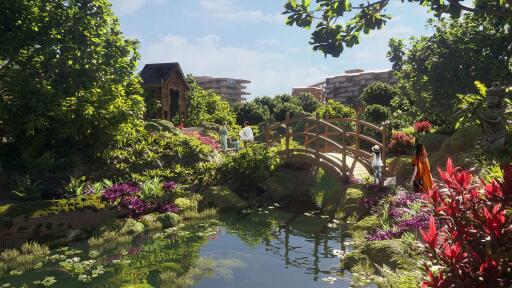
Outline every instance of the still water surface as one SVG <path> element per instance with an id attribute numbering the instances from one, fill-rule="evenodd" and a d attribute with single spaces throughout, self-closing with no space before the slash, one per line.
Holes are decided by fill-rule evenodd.
<path id="1" fill-rule="evenodd" d="M 208 288 L 219 288 L 242 287 L 252 288 L 281 287 L 307 288 L 318 287 L 349 287 L 351 275 L 340 268 L 340 259 L 334 250 L 351 251 L 350 239 L 344 238 L 344 231 L 339 227 L 327 227 L 328 220 L 319 216 L 306 216 L 301 213 L 293 213 L 273 207 L 240 215 L 220 215 L 216 221 L 207 220 L 187 224 L 177 232 L 162 234 L 161 230 L 138 236 L 126 245 L 92 254 L 86 242 L 76 243 L 65 249 L 52 250 L 53 261 L 19 275 L 7 275 L 0 279 L 0 285 L 11 285 L 6 287 L 45 287 L 41 284 L 33 284 L 52 276 L 55 281 L 50 287 L 177 287 L 177 282 L 162 282 L 162 274 L 170 271 L 180 276 L 190 270 L 201 259 L 208 259 L 213 265 L 213 273 L 193 277 L 193 281 L 181 287 Z M 78 281 L 89 276 L 87 282 Z"/>

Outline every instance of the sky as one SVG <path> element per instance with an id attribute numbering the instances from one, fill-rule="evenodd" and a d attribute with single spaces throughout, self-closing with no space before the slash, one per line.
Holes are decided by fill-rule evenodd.
<path id="1" fill-rule="evenodd" d="M 315 52 L 308 43 L 312 31 L 285 25 L 285 17 L 281 14 L 285 0 L 112 0 L 114 13 L 120 18 L 122 31 L 127 37 L 138 39 L 141 43 L 141 58 L 139 70 L 147 63 L 179 62 L 185 74 L 192 74 L 196 76 L 229 77 L 249 80 L 253 83 L 248 85 L 249 99 L 259 96 L 272 96 L 284 93 L 291 93 L 292 87 L 302 87 L 323 81 L 329 76 L 343 74 L 345 70 L 358 68 L 366 70 L 377 70 L 390 69 L 391 64 L 386 57 L 388 39 L 393 37 L 406 39 L 410 37 L 431 34 L 425 25 L 430 15 L 425 7 L 398 0 L 392 0 L 387 12 L 394 16 L 384 29 L 363 36 L 360 40 L 361 44 L 347 50 L 338 58 L 326 57 L 320 52 Z"/>

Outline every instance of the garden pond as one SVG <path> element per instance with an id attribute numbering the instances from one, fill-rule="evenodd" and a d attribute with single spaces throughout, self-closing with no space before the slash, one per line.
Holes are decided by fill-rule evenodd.
<path id="1" fill-rule="evenodd" d="M 17 267 L 1 267 L 4 276 L 0 280 L 0 287 L 190 287 L 204 288 L 255 287 L 350 287 L 351 274 L 341 268 L 340 261 L 344 254 L 352 249 L 351 239 L 346 237 L 342 223 L 311 213 L 285 211 L 276 205 L 239 214 L 222 214 L 214 219 L 188 222 L 169 229 L 150 229 L 136 235 L 103 235 L 92 240 L 72 243 L 67 246 L 53 248 L 44 252 L 44 248 L 25 245 L 16 257 Z"/>

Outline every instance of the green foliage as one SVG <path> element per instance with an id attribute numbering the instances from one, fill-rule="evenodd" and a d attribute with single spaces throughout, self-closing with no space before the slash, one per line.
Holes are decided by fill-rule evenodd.
<path id="1" fill-rule="evenodd" d="M 41 182 L 39 181 L 32 181 L 30 175 L 20 176 L 15 178 L 13 183 L 11 184 L 12 188 L 12 192 L 17 199 L 24 201 L 31 201 L 36 200 L 41 198 L 40 192 L 40 188 Z"/>
<path id="2" fill-rule="evenodd" d="M 121 32 L 118 19 L 113 15 L 109 2 L 104 0 L 63 2 L 59 0 L 25 0 L 0 3 L 0 17 L 2 21 L 0 28 L 0 84 L 3 94 L 0 98 L 0 120 L 6 128 L 9 140 L 6 155 L 20 155 L 27 151 L 46 151 L 63 158 L 68 158 L 76 151 L 93 157 L 113 142 L 121 143 L 133 136 L 140 125 L 144 110 L 144 105 L 139 78 L 135 72 L 139 58 L 137 40 L 126 40 Z"/>
<path id="3" fill-rule="evenodd" d="M 387 83 L 379 82 L 374 82 L 365 88 L 362 93 L 359 97 L 359 101 L 367 105 L 378 105 L 388 107 L 391 105 L 391 101 L 397 96 L 399 92 L 394 86 Z"/>
<path id="4" fill-rule="evenodd" d="M 265 96 L 261 97 L 257 97 L 252 101 L 255 103 L 261 106 L 266 107 L 269 111 L 271 115 L 273 115 L 275 106 L 277 104 L 279 104 L 274 101 L 274 99 L 268 96 Z"/>
<path id="5" fill-rule="evenodd" d="M 443 19 L 429 22 L 434 31 L 433 35 L 428 37 L 412 38 L 405 49 L 399 52 L 405 54 L 400 64 L 402 68 L 395 73 L 398 80 L 398 86 L 401 93 L 392 103 L 392 110 L 396 111 L 406 115 L 413 122 L 419 120 L 428 120 L 436 126 L 453 128 L 461 117 L 459 110 L 461 106 L 474 107 L 473 103 L 479 102 L 478 90 L 474 84 L 476 80 L 488 86 L 496 82 L 504 84 L 512 80 L 512 71 L 510 67 L 510 53 L 509 48 L 512 43 L 509 33 L 505 27 L 511 25 L 512 18 L 498 20 L 482 15 L 473 15 L 467 14 L 457 20 Z M 398 49 L 395 44 L 391 43 L 390 50 Z M 456 96 L 470 94 L 467 101 L 465 96 Z M 465 111 L 463 117 L 472 113 Z M 460 71 L 469 71 L 461 74 Z M 474 119 L 466 119 L 470 122 Z"/>
<path id="6" fill-rule="evenodd" d="M 90 249 L 103 252 L 115 249 L 121 247 L 125 247 L 129 245 L 133 239 L 133 235 L 129 235 L 126 233 L 122 233 L 119 231 L 104 231 L 101 235 L 92 237 L 88 240 L 88 244 Z"/>
<path id="7" fill-rule="evenodd" d="M 162 179 L 158 177 L 154 177 L 153 179 L 143 182 L 140 187 L 141 187 L 140 195 L 142 200 L 147 201 L 145 200 L 155 199 L 161 197 L 164 193 L 163 188 L 163 184 Z"/>
<path id="8" fill-rule="evenodd" d="M 135 178 L 138 182 L 144 182 L 156 177 L 160 177 L 166 180 L 183 180 L 183 182 L 189 182 L 193 180 L 192 177 L 200 175 L 209 169 L 207 163 L 211 148 L 202 144 L 198 139 L 178 134 L 162 133 L 141 133 L 141 136 L 122 147 L 115 147 L 105 152 L 104 157 L 113 173 L 119 177 Z"/>
<path id="9" fill-rule="evenodd" d="M 350 48 L 358 44 L 363 33 L 368 35 L 371 31 L 382 29 L 391 18 L 391 14 L 385 14 L 386 8 L 391 2 L 375 0 L 371 1 L 353 0 L 336 1 L 318 0 L 313 1 L 309 0 L 288 0 L 284 6 L 283 14 L 287 15 L 286 24 L 291 26 L 295 25 L 307 29 L 314 27 L 310 43 L 315 51 L 320 51 L 326 55 L 330 55 L 334 57 L 339 57 L 346 47 Z M 463 12 L 478 17 L 486 16 L 498 21 L 512 18 L 512 11 L 509 4 L 503 0 L 479 1 L 476 6 L 471 5 L 465 6 L 462 0 L 447 1 L 427 0 L 412 0 L 408 2 L 414 2 L 431 10 L 437 18 L 441 18 L 444 14 L 448 14 L 455 19 L 459 18 Z"/>
<path id="10" fill-rule="evenodd" d="M 64 191 L 64 196 L 69 198 L 70 197 L 76 197 L 82 195 L 86 186 L 86 179 L 85 175 L 80 177 L 70 177 L 70 182 L 65 186 Z"/>
<path id="11" fill-rule="evenodd" d="M 157 220 L 161 223 L 163 228 L 167 228 L 176 227 L 181 221 L 181 217 L 174 213 L 168 212 L 166 213 L 165 213 L 158 215 Z"/>
<path id="12" fill-rule="evenodd" d="M 340 103 L 330 99 L 330 100 L 327 101 L 326 105 L 320 106 L 315 112 L 315 113 L 319 113 L 320 117 L 324 118 L 326 114 L 327 114 L 329 118 L 354 118 L 356 114 L 355 110 L 351 108 Z"/>
<path id="13" fill-rule="evenodd" d="M 64 199 L 44 201 L 33 201 L 25 203 L 11 204 L 0 213 L 0 217 L 11 218 L 22 216 L 29 218 L 35 218 L 53 215 L 58 215 L 62 213 L 69 212 L 82 211 L 88 209 L 95 211 L 105 210 L 107 207 L 98 195 L 84 195 L 82 196 L 68 199 Z"/>
<path id="14" fill-rule="evenodd" d="M 304 93 L 297 97 L 297 101 L 304 111 L 308 113 L 312 113 L 316 111 L 322 104 L 312 95 L 308 93 Z"/>
<path id="15" fill-rule="evenodd" d="M 281 102 L 275 106 L 274 113 L 274 119 L 278 122 L 284 121 L 286 116 L 286 113 L 289 113 L 290 117 L 291 118 L 298 113 L 303 112 L 305 112 L 304 111 L 301 106 L 298 105 L 291 102 Z"/>
<path id="16" fill-rule="evenodd" d="M 390 109 L 384 106 L 378 105 L 379 104 L 374 104 L 367 107 L 366 107 L 365 111 L 363 115 L 363 118 L 369 122 L 379 125 L 386 121 L 390 118 L 391 114 Z"/>
<path id="17" fill-rule="evenodd" d="M 186 126 L 195 127 L 201 126 L 203 122 L 217 123 L 219 126 L 225 122 L 231 126 L 235 124 L 236 120 L 236 116 L 228 102 L 224 101 L 221 97 L 211 90 L 206 90 L 200 87 L 191 75 L 187 75 L 187 81 L 191 89 L 187 95 L 186 101 L 187 117 Z"/>
<path id="18" fill-rule="evenodd" d="M 264 106 L 260 105 L 253 101 L 254 102 L 245 102 L 237 104 L 233 108 L 236 114 L 237 124 L 242 126 L 246 120 L 252 125 L 255 125 L 267 121 L 270 117 L 270 113 L 268 108 Z"/>
<path id="19" fill-rule="evenodd" d="M 11 249 L 5 250 L 0 253 L 0 275 L 12 271 L 24 272 L 34 268 L 34 266 L 39 263 L 43 263 L 47 261 L 46 257 L 49 255 L 49 250 L 47 246 L 41 245 L 35 242 L 27 242 L 22 245 L 19 250 L 17 249 Z"/>
<path id="20" fill-rule="evenodd" d="M 455 124 L 455 130 L 464 126 L 478 124 L 476 125 L 480 125 L 480 114 L 483 110 L 486 104 L 486 87 L 480 81 L 475 81 L 475 85 L 480 93 L 477 94 L 457 95 L 459 99 L 458 107 L 457 111 L 458 119 Z"/>
<path id="21" fill-rule="evenodd" d="M 172 123 L 166 120 L 160 119 L 149 119 L 151 120 L 147 120 L 144 124 L 144 129 L 149 132 L 173 132 L 177 133 L 178 130 L 176 129 Z"/>
<path id="22" fill-rule="evenodd" d="M 263 144 L 253 144 L 237 153 L 227 156 L 219 168 L 219 175 L 221 179 L 220 183 L 229 183 L 235 188 L 234 191 L 242 196 L 248 196 L 260 190 L 259 186 L 273 174 L 279 162 L 279 160 L 275 153 L 280 149 L 276 147 L 269 149 Z"/>

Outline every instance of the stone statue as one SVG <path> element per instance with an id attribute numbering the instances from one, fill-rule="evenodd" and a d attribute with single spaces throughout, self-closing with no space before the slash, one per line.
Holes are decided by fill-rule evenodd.
<path id="1" fill-rule="evenodd" d="M 506 108 L 505 100 L 506 94 L 505 88 L 494 86 L 487 90 L 487 100 L 486 109 L 481 115 L 484 131 L 484 144 L 490 151 L 496 151 L 505 147 L 507 140 L 507 125 L 505 116 Z"/>

